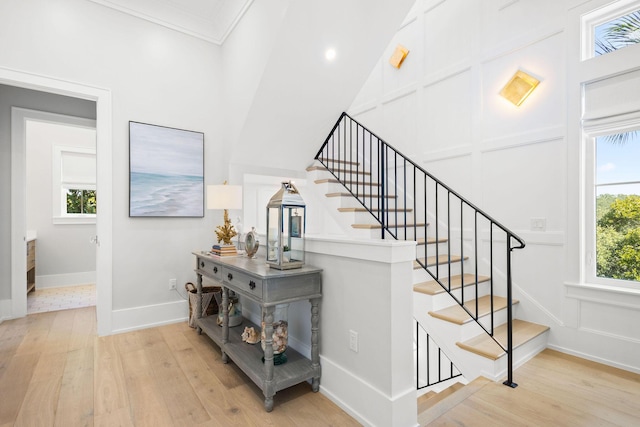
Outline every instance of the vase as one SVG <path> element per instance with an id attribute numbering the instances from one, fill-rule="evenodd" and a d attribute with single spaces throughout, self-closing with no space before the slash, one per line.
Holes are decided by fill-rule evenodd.
<path id="1" fill-rule="evenodd" d="M 287 360 L 285 352 L 288 345 L 288 308 L 289 304 L 280 304 L 275 307 L 273 318 L 273 332 L 272 337 L 273 343 L 274 365 L 284 364 Z M 261 344 L 263 351 L 266 349 L 266 344 L 265 321 L 262 319 Z"/>

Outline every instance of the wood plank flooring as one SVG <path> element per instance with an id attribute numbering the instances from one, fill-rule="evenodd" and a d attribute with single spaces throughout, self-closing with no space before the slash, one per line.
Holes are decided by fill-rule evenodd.
<path id="1" fill-rule="evenodd" d="M 95 306 L 78 309 L 36 314 L 0 323 L 0 427 L 15 426 L 254 426 L 358 426 L 357 422 L 320 393 L 313 393 L 309 384 L 304 383 L 276 393 L 273 413 L 264 412 L 262 392 L 232 363 L 223 364 L 220 359 L 220 349 L 205 336 L 197 334 L 186 322 L 106 337 L 96 337 Z"/>
<path id="2" fill-rule="evenodd" d="M 311 392 L 310 386 L 305 383 L 277 393 L 273 413 L 264 412 L 262 392 L 231 362 L 225 365 L 221 362 L 219 347 L 187 326 L 186 322 L 106 337 L 95 337 L 95 307 L 32 315 L 0 324 L 0 427 L 17 426 L 278 426 L 358 426 L 357 422 L 321 394 Z M 421 417 L 422 426 L 640 426 L 640 375 L 577 358 L 551 350 L 545 351 L 515 371 L 514 379 L 520 386 L 513 390 L 497 382 L 486 381 L 473 388 L 464 388 L 438 403 L 437 411 L 428 418 Z"/>
<path id="3" fill-rule="evenodd" d="M 443 410 L 444 399 L 435 410 L 437 418 L 429 417 L 429 411 L 419 416 L 421 426 L 531 426 L 618 426 L 628 427 L 640 425 L 640 375 L 547 349 L 533 359 L 514 371 L 514 381 L 520 385 L 513 390 L 497 382 L 488 381 L 473 389 L 462 399 L 452 399 L 449 406 Z"/>

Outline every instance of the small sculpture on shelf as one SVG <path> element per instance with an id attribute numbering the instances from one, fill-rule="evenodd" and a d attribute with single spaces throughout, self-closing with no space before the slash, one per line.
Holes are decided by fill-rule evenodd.
<path id="1" fill-rule="evenodd" d="M 255 328 L 246 326 L 241 336 L 243 341 L 249 344 L 255 344 L 260 341 L 260 333 L 256 332 Z"/>

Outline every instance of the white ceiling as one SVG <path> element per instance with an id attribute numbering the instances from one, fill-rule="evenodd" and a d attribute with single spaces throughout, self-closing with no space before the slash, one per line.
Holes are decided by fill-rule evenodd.
<path id="1" fill-rule="evenodd" d="M 117 10 L 202 39 L 215 44 L 221 45 L 254 0 L 89 0 L 91 1 Z"/>

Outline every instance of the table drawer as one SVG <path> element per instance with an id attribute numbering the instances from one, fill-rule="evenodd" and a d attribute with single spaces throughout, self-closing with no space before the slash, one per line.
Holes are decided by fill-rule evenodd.
<path id="1" fill-rule="evenodd" d="M 224 268 L 224 275 L 223 279 L 224 283 L 229 285 L 237 290 L 261 299 L 263 294 L 263 281 L 247 274 L 230 269 Z"/>
<path id="2" fill-rule="evenodd" d="M 217 281 L 223 281 L 223 267 L 218 265 L 212 261 L 200 257 L 199 261 L 198 269 L 202 271 L 203 275 Z"/>

